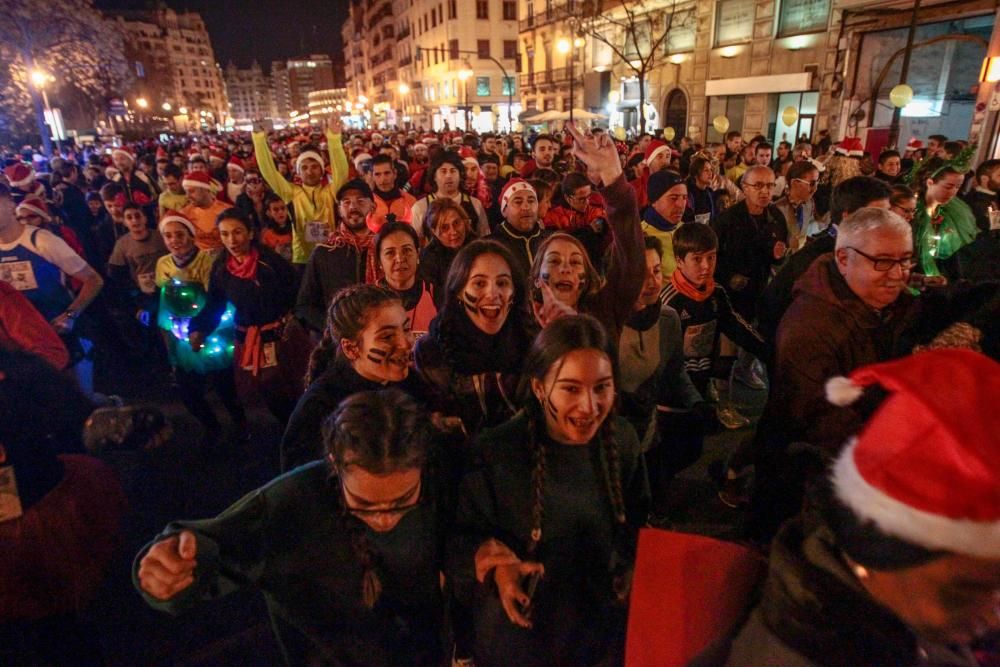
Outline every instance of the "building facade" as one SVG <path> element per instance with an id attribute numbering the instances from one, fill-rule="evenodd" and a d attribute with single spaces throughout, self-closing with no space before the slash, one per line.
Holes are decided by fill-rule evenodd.
<path id="1" fill-rule="evenodd" d="M 240 69 L 231 63 L 225 68 L 224 74 L 231 115 L 237 129 L 251 129 L 254 122 L 274 119 L 276 114 L 271 78 L 265 75 L 260 65 L 256 61 L 247 69 Z"/>
<path id="2" fill-rule="evenodd" d="M 271 73 L 277 120 L 287 122 L 293 117 L 297 117 L 307 113 L 309 102 L 309 93 L 318 90 L 331 89 L 335 87 L 335 75 L 331 56 L 324 54 L 313 54 L 307 57 L 272 62 Z"/>
<path id="3" fill-rule="evenodd" d="M 230 121 L 228 102 L 221 69 L 216 61 L 210 38 L 200 14 L 163 8 L 150 11 L 130 11 L 113 14 L 126 40 L 126 54 L 133 60 L 138 77 L 130 104 L 142 98 L 151 112 L 172 114 L 177 130 L 222 127 Z"/>
<path id="4" fill-rule="evenodd" d="M 516 77 L 517 57 L 517 0 L 368 0 L 353 1 L 343 30 L 348 91 L 352 104 L 355 122 L 384 126 L 490 130 L 507 127 L 508 117 L 516 119 L 521 109 Z"/>

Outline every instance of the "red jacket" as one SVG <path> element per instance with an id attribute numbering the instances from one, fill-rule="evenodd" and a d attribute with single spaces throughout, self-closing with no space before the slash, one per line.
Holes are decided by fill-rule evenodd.
<path id="1" fill-rule="evenodd" d="M 69 352 L 53 328 L 35 308 L 28 299 L 7 282 L 0 280 L 0 348 L 8 350 L 21 350 L 40 356 L 57 369 L 64 369 L 69 361 Z"/>

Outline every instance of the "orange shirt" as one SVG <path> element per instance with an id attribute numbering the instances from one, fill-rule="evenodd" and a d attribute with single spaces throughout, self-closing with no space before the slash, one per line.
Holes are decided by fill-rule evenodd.
<path id="1" fill-rule="evenodd" d="M 223 248 L 220 236 L 216 225 L 216 221 L 220 213 L 231 207 L 219 200 L 214 200 L 208 208 L 201 208 L 191 204 L 184 207 L 180 212 L 191 220 L 194 224 L 196 229 L 195 244 L 200 250 L 213 251 Z"/>
<path id="2" fill-rule="evenodd" d="M 375 206 L 372 212 L 368 215 L 367 224 L 372 233 L 377 233 L 386 222 L 386 216 L 390 213 L 394 214 L 397 222 L 412 223 L 411 210 L 416 200 L 411 194 L 401 190 L 401 196 L 388 203 L 376 193 L 373 197 Z"/>

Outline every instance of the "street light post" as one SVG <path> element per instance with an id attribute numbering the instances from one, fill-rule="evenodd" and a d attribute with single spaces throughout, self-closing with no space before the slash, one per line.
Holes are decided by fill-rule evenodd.
<path id="1" fill-rule="evenodd" d="M 473 72 L 467 58 L 463 63 L 462 69 L 459 70 L 458 75 L 459 80 L 463 83 L 463 110 L 465 122 L 464 129 L 467 133 L 470 129 L 468 99 L 468 81 L 471 77 Z"/>
<path id="2" fill-rule="evenodd" d="M 512 111 L 513 85 L 508 85 L 507 90 L 508 104 L 507 111 L 509 132 L 513 132 Z M 487 59 L 494 63 L 501 71 L 505 82 L 513 83 L 502 63 L 492 56 L 488 56 Z M 466 55 L 474 55 L 481 57 L 477 51 L 454 49 L 449 49 L 449 53 L 456 53 Z M 421 47 L 417 47 L 415 55 L 417 59 L 421 59 Z"/>
<path id="3" fill-rule="evenodd" d="M 41 131 L 44 149 L 47 155 L 51 157 L 53 153 L 51 140 L 53 133 L 52 123 L 54 123 L 54 117 L 50 106 L 45 87 L 49 82 L 54 81 L 54 77 L 50 74 L 40 69 L 35 69 L 30 72 L 30 77 L 33 85 L 41 94 L 44 108 L 43 121 L 39 127 Z"/>

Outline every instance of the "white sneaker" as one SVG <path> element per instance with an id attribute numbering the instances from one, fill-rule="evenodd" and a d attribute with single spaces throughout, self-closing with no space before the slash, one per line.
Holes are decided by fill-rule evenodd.
<path id="1" fill-rule="evenodd" d="M 746 427 L 750 424 L 750 420 L 733 407 L 729 406 L 719 406 L 717 410 L 718 421 L 727 429 L 731 430 L 735 430 Z"/>

